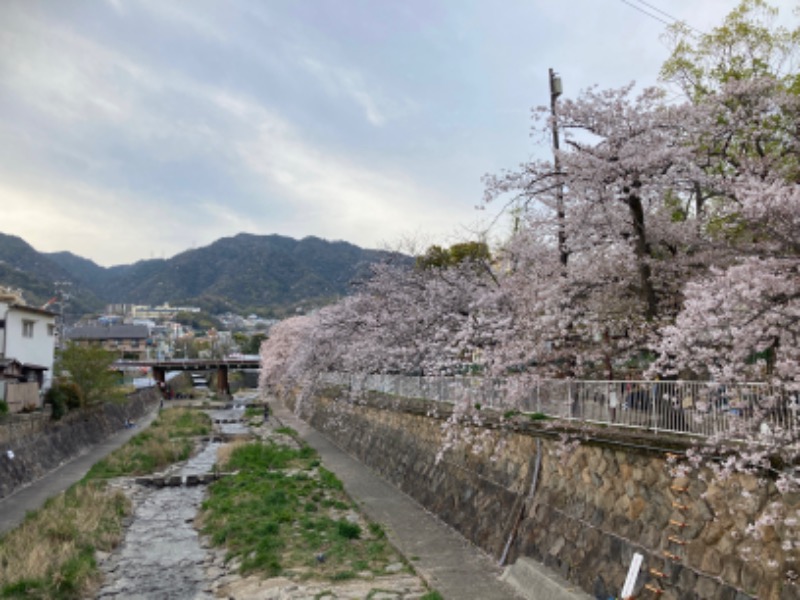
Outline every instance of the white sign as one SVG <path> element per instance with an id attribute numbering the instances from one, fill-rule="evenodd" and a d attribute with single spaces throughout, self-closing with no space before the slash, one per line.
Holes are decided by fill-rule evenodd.
<path id="1" fill-rule="evenodd" d="M 643 555 L 638 553 L 634 553 L 624 585 L 622 589 L 621 596 L 622 600 L 625 600 L 632 597 L 634 588 L 643 560 Z"/>

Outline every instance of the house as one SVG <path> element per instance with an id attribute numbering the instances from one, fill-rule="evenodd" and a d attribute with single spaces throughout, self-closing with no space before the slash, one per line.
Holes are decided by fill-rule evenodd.
<path id="1" fill-rule="evenodd" d="M 0 400 L 5 400 L 12 412 L 18 412 L 26 408 L 39 408 L 41 404 L 41 391 L 49 388 L 52 380 L 56 334 L 56 314 L 44 309 L 26 306 L 20 294 L 4 289 L 0 289 Z"/>
<path id="2" fill-rule="evenodd" d="M 146 325 L 114 324 L 109 323 L 100 325 L 90 325 L 74 327 L 65 331 L 64 336 L 66 341 L 83 345 L 97 345 L 113 353 L 118 359 L 127 360 L 146 360 L 151 342 L 149 329 Z"/>

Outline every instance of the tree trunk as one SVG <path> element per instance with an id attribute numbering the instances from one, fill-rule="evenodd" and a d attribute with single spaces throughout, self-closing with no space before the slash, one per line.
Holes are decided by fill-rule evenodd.
<path id="1" fill-rule="evenodd" d="M 645 305 L 645 316 L 648 321 L 656 317 L 657 313 L 657 296 L 653 285 L 651 268 L 647 261 L 650 256 L 650 246 L 647 241 L 644 220 L 644 212 L 641 198 L 635 194 L 630 194 L 625 201 L 629 207 L 633 223 L 634 235 L 634 250 L 637 261 L 637 266 L 640 282 L 640 296 Z"/>

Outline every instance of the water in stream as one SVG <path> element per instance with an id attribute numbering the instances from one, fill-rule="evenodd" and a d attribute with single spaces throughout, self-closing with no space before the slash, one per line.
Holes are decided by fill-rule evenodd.
<path id="1" fill-rule="evenodd" d="M 155 489 L 133 489 L 136 508 L 122 546 L 100 566 L 105 575 L 105 583 L 95 598 L 100 599 L 213 599 L 204 569 L 207 558 L 206 552 L 202 547 L 193 523 L 205 492 L 205 486 L 186 486 Z M 214 465 L 219 444 L 211 441 L 202 451 L 170 474 L 183 476 L 210 472 Z M 241 417 L 243 411 L 235 407 L 230 410 L 209 411 L 213 420 L 234 420 Z M 214 427 L 216 431 L 229 434 L 246 433 L 248 427 L 239 423 L 223 423 Z"/>

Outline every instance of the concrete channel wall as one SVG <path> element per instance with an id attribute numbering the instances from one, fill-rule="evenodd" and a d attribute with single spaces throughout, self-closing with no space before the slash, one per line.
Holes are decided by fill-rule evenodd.
<path id="1" fill-rule="evenodd" d="M 684 600 L 707 598 L 742 600 L 753 597 L 784 600 L 799 597 L 797 587 L 788 583 L 797 553 L 783 549 L 798 531 L 776 523 L 757 540 L 744 531 L 774 501 L 783 501 L 788 514 L 800 511 L 800 498 L 779 498 L 771 482 L 753 476 L 735 476 L 723 483 L 705 482 L 696 474 L 680 478 L 668 469 L 667 450 L 680 456 L 686 448 L 686 440 L 640 433 L 599 431 L 596 436 L 575 430 L 572 437 L 584 437 L 581 443 L 565 442 L 564 429 L 518 417 L 500 426 L 500 416 L 486 412 L 471 428 L 443 428 L 449 415 L 424 400 L 392 397 L 372 392 L 354 402 L 346 400 L 334 386 L 303 402 L 298 413 L 328 437 L 497 559 L 506 554 L 506 565 L 524 556 L 546 564 L 596 598 L 618 597 L 634 553 L 643 554 L 644 561 L 636 587 L 637 597 L 649 597 L 645 585 L 662 591 L 659 597 Z M 530 493 L 535 474 L 535 492 Z"/>
<path id="2" fill-rule="evenodd" d="M 137 421 L 160 401 L 160 393 L 154 388 L 137 391 L 121 403 L 110 403 L 84 410 L 70 412 L 58 421 L 51 421 L 49 413 L 35 413 L 28 415 L 9 416 L 0 423 L 0 498 L 7 496 L 20 487 L 35 480 L 98 443 L 123 427 L 126 419 Z M 14 458 L 8 457 L 10 450 Z"/>

